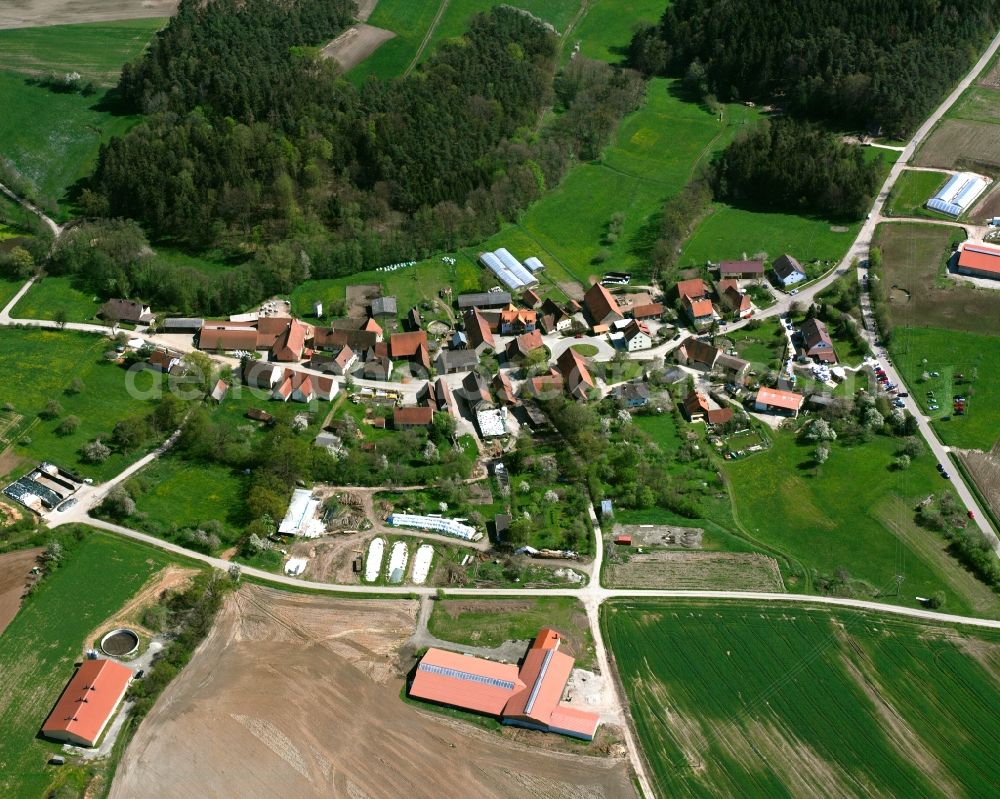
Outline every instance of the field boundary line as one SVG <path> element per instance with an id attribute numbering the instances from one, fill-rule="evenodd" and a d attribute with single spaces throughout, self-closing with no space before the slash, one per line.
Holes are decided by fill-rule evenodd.
<path id="1" fill-rule="evenodd" d="M 441 20 L 449 4 L 449 0 L 441 0 L 439 8 L 435 17 L 431 23 L 410 63 L 404 71 L 401 77 L 407 77 L 413 70 L 416 66 Z"/>

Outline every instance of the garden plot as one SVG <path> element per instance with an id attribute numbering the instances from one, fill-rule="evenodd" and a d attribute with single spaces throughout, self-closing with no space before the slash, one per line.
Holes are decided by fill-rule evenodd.
<path id="1" fill-rule="evenodd" d="M 726 590 L 784 592 L 784 587 L 777 560 L 758 553 L 693 552 L 659 550 L 624 556 L 620 562 L 609 562 L 604 572 L 608 586 L 619 588 L 697 590 Z"/>

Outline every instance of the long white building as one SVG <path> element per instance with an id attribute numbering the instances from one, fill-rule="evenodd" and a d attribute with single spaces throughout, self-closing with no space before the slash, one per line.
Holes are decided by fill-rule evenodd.
<path id="1" fill-rule="evenodd" d="M 426 530 L 467 540 L 474 541 L 482 538 L 482 533 L 478 532 L 473 526 L 458 521 L 437 516 L 394 513 L 388 517 L 387 521 L 390 525 L 398 527 L 407 527 Z"/>

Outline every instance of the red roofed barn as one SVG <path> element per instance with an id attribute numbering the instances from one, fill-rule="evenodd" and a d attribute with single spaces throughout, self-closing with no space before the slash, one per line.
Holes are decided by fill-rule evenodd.
<path id="1" fill-rule="evenodd" d="M 68 684 L 53 710 L 42 727 L 42 733 L 47 737 L 82 746 L 92 747 L 100 738 L 111 717 L 121 701 L 133 678 L 132 670 L 111 660 L 85 660 Z"/>
<path id="2" fill-rule="evenodd" d="M 503 664 L 433 648 L 428 650 L 417 667 L 409 692 L 410 696 L 499 717 L 504 724 L 557 733 L 592 741 L 600 720 L 598 715 L 575 708 L 561 700 L 574 665 L 574 657 L 559 651 L 563 636 L 551 629 L 543 628 L 528 651 L 520 670 L 512 664 Z"/>

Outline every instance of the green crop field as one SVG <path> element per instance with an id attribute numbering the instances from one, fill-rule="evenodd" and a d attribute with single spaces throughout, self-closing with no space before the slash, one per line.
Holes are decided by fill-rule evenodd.
<path id="1" fill-rule="evenodd" d="M 61 745 L 36 738 L 41 726 L 73 672 L 73 666 L 91 643 L 88 636 L 99 624 L 121 608 L 148 579 L 168 562 L 165 555 L 156 550 L 88 529 L 84 540 L 69 552 L 62 565 L 46 578 L 0 637 L 0 727 L 4 732 L 0 739 L 0 794 L 10 797 L 45 797 L 51 782 L 62 775 L 44 764 L 50 756 L 59 752 Z"/>
<path id="2" fill-rule="evenodd" d="M 700 106 L 682 101 L 672 90 L 675 82 L 656 78 L 648 84 L 646 102 L 635 112 L 624 119 L 613 140 L 597 162 L 579 165 L 554 189 L 524 212 L 517 226 L 508 227 L 482 245 L 481 250 L 505 246 L 520 258 L 535 254 L 550 268 L 548 277 L 560 282 L 568 278 L 587 286 L 591 277 L 608 270 L 628 271 L 639 277 L 648 274 L 649 255 L 659 231 L 659 219 L 664 201 L 682 188 L 698 164 L 726 145 L 740 128 L 755 118 L 755 112 L 740 105 L 727 105 L 723 122 Z M 616 242 L 608 243 L 605 238 L 610 220 L 616 213 L 624 215 L 623 229 Z"/>
<path id="3" fill-rule="evenodd" d="M 813 446 L 798 442 L 790 432 L 774 431 L 772 448 L 747 459 L 726 462 L 724 468 L 733 496 L 734 514 L 751 537 L 801 563 L 805 568 L 830 580 L 839 572 L 846 589 L 863 599 L 878 596 L 883 601 L 918 607 L 917 596 L 928 597 L 944 589 L 950 611 L 1000 616 L 1000 598 L 967 574 L 945 551 L 947 542 L 937 534 L 916 526 L 914 519 L 917 502 L 948 485 L 937 473 L 932 455 L 918 456 L 904 472 L 890 469 L 900 442 L 880 435 L 868 443 L 849 446 L 834 442 L 828 461 L 817 468 L 812 459 Z M 904 581 L 897 595 L 895 578 L 902 573 Z"/>
<path id="4" fill-rule="evenodd" d="M 0 70 L 20 73 L 32 77 L 44 77 L 54 74 L 60 77 L 76 72 L 82 80 L 108 87 L 116 85 L 122 65 L 138 57 L 157 30 L 163 27 L 167 20 L 155 18 L 43 27 L 0 30 Z"/>
<path id="5" fill-rule="evenodd" d="M 100 302 L 92 293 L 82 291 L 74 287 L 72 278 L 60 276 L 46 276 L 34 284 L 13 309 L 11 314 L 13 318 L 54 320 L 58 311 L 65 311 L 66 321 L 96 323 Z"/>
<path id="6" fill-rule="evenodd" d="M 931 218 L 948 219 L 945 215 L 934 212 L 924 208 L 924 204 L 943 186 L 949 176 L 947 173 L 926 171 L 907 170 L 903 172 L 893 188 L 887 203 L 887 210 L 890 215 L 903 216 L 927 216 Z"/>
<path id="7" fill-rule="evenodd" d="M 762 253 L 773 259 L 784 253 L 789 253 L 804 263 L 816 259 L 824 261 L 838 261 L 844 254 L 860 229 L 860 222 L 844 226 L 832 224 L 826 220 L 790 214 L 757 212 L 737 208 L 723 204 L 714 204 L 712 213 L 700 223 L 685 244 L 679 262 L 682 266 L 701 265 L 710 260 L 716 262 L 726 259 L 737 259 Z"/>
<path id="8" fill-rule="evenodd" d="M 123 63 L 137 56 L 164 20 L 138 20 L 126 22 L 77 25 L 0 31 L 0 95 L 4 100 L 0 119 L 1 165 L 14 183 L 60 219 L 69 218 L 65 204 L 67 189 L 91 171 L 100 144 L 113 136 L 122 134 L 137 121 L 136 117 L 116 115 L 109 107 L 109 90 L 102 88 L 91 94 L 54 91 L 37 82 L 40 75 L 76 73 L 102 87 L 113 86 Z"/>
<path id="9" fill-rule="evenodd" d="M 1000 121 L 1000 93 L 997 89 L 978 86 L 972 86 L 965 91 L 959 99 L 946 113 L 946 117 L 993 123 Z"/>
<path id="10" fill-rule="evenodd" d="M 79 450 L 83 445 L 97 437 L 108 439 L 117 421 L 127 416 L 150 411 L 153 401 L 142 397 L 159 394 L 154 389 L 162 378 L 149 370 L 131 373 L 116 365 L 104 362 L 103 355 L 110 341 L 100 336 L 61 331 L 20 329 L 0 327 L 0 372 L 13 378 L 0 381 L 0 405 L 10 404 L 24 419 L 16 454 L 33 461 L 48 460 L 99 480 L 116 474 L 137 457 L 137 453 L 114 452 L 102 465 L 82 462 Z M 62 420 L 71 415 L 77 416 L 80 422 L 77 432 L 62 436 L 56 431 Z M 62 408 L 57 419 L 43 419 L 38 415 L 50 400 L 55 400 Z M 75 377 L 83 380 L 84 388 L 80 394 L 69 394 L 65 391 Z"/>
<path id="11" fill-rule="evenodd" d="M 1000 337 L 949 331 L 938 328 L 907 327 L 894 329 L 890 347 L 895 364 L 911 389 L 911 393 L 924 411 L 937 417 L 934 428 L 945 444 L 958 447 L 988 450 L 1000 439 Z M 956 416 L 952 413 L 952 398 L 955 394 L 967 396 L 966 415 Z M 936 413 L 928 410 L 927 391 L 933 391 L 940 407 Z M 929 379 L 925 381 L 921 377 L 926 372 Z"/>
<path id="12" fill-rule="evenodd" d="M 456 598 L 436 601 L 428 625 L 429 632 L 436 637 L 459 644 L 489 647 L 496 647 L 508 640 L 533 639 L 542 627 L 551 627 L 567 636 L 568 651 L 578 658 L 578 665 L 584 669 L 593 663 L 593 645 L 584 607 L 575 599 L 568 596 L 525 599 L 476 599 Z"/>
<path id="13" fill-rule="evenodd" d="M 130 525 L 173 541 L 176 529 L 195 527 L 213 520 L 221 522 L 227 534 L 235 539 L 243 527 L 244 499 L 245 494 L 243 476 L 224 466 L 208 463 L 189 463 L 176 456 L 167 456 L 157 460 L 140 472 L 134 481 L 146 487 L 145 492 L 132 491 L 138 509 Z"/>
<path id="14" fill-rule="evenodd" d="M 858 797 L 883 796 L 994 796 L 999 788 L 995 763 L 1000 755 L 1000 739 L 996 735 L 995 709 L 1000 705 L 1000 633 L 932 625 L 881 614 L 775 604 L 617 600 L 602 606 L 602 630 L 613 654 L 657 796 L 668 797 L 803 796 Z"/>

